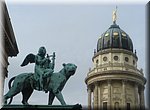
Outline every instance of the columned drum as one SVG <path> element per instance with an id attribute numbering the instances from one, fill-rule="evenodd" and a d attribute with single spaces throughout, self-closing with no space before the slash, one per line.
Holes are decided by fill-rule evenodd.
<path id="1" fill-rule="evenodd" d="M 122 30 L 115 22 L 114 24 L 110 26 L 108 30 L 102 34 L 97 43 L 97 51 L 94 52 L 94 55 L 92 59 L 94 66 L 92 69 L 90 69 L 85 80 L 86 85 L 87 83 L 88 93 L 88 108 L 101 109 L 110 110 L 108 109 L 115 110 L 123 110 L 123 109 L 127 110 L 137 109 L 135 110 L 142 109 L 145 107 L 144 96 L 144 87 L 146 83 L 146 80 L 143 73 L 142 68 L 140 71 L 137 67 L 137 63 L 138 59 L 136 52 L 137 51 L 133 52 L 133 45 L 132 41 L 127 33 Z M 91 97 L 93 92 L 93 101 Z M 93 102 L 93 106 L 92 107 L 92 102 Z"/>

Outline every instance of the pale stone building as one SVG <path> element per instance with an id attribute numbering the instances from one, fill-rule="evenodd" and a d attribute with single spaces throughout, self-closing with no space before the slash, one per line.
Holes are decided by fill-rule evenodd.
<path id="1" fill-rule="evenodd" d="M 0 107 L 1 109 L 2 105 L 3 100 L 2 100 L 4 89 L 4 85 L 5 79 L 8 75 L 8 71 L 7 69 L 9 64 L 8 59 L 8 57 L 18 56 L 17 55 L 19 52 L 15 37 L 14 33 L 10 19 L 7 8 L 5 2 L 1 1 L 0 2 L 0 15 L 1 13 L 0 18 Z"/>
<path id="2" fill-rule="evenodd" d="M 116 23 L 116 19 L 114 19 L 112 24 L 106 32 L 104 32 L 98 40 L 97 45 L 97 50 L 95 50 L 94 55 L 92 59 L 94 65 L 93 69 L 90 69 L 85 80 L 86 84 L 87 84 L 88 98 L 88 109 L 92 109 L 113 110 L 140 110 L 145 108 L 144 95 L 144 86 L 146 82 L 146 80 L 144 76 L 142 68 L 140 71 L 137 67 L 137 63 L 138 59 L 136 52 L 137 51 L 133 52 L 133 44 L 131 39 L 128 34 L 121 29 Z M 116 18 L 116 14 L 115 17 L 113 18 Z"/>

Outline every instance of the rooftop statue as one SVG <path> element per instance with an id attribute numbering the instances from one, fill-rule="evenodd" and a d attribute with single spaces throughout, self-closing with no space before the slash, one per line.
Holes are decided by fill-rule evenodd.
<path id="1" fill-rule="evenodd" d="M 55 51 L 52 56 L 51 54 L 50 57 L 47 53 L 47 57 L 45 57 L 46 53 L 46 51 L 45 47 L 40 47 L 37 55 L 31 54 L 27 55 L 21 66 L 25 66 L 30 63 L 35 63 L 35 66 L 34 73 L 22 73 L 10 79 L 9 84 L 9 90 L 4 96 L 4 103 L 7 104 L 7 100 L 10 98 L 9 104 L 11 103 L 14 96 L 21 92 L 22 92 L 23 97 L 22 102 L 22 104 L 26 105 L 30 104 L 28 102 L 28 100 L 33 92 L 33 90 L 35 90 L 49 92 L 49 98 L 48 105 L 52 105 L 52 103 L 54 99 L 55 95 L 62 105 L 66 105 L 66 103 L 61 92 L 70 76 L 74 75 L 77 67 L 75 64 L 70 63 L 66 64 L 64 62 L 63 67 L 63 69 L 56 73 L 54 73 L 55 59 Z M 11 86 L 12 80 L 13 82 L 12 88 Z M 49 58 L 52 57 L 52 59 Z"/>
<path id="2" fill-rule="evenodd" d="M 117 7 L 116 5 L 116 10 L 114 10 L 112 16 L 113 22 L 115 25 L 117 18 Z"/>

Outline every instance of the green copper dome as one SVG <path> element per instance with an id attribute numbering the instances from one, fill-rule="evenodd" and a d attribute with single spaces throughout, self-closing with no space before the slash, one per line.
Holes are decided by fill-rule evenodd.
<path id="1" fill-rule="evenodd" d="M 98 39 L 97 48 L 97 52 L 98 52 L 105 49 L 112 48 L 125 49 L 133 52 L 133 45 L 132 41 L 127 33 L 126 33 L 121 29 L 120 28 L 115 22 L 113 25 L 111 25 L 109 29 L 101 35 L 102 36 Z"/>

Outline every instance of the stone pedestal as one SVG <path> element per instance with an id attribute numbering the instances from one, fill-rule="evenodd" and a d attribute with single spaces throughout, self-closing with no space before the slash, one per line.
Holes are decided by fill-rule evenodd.
<path id="1" fill-rule="evenodd" d="M 4 107 L 0 110 L 12 109 L 10 110 L 17 110 L 24 109 L 28 110 L 32 109 L 39 110 L 37 109 L 42 110 L 40 109 L 49 110 L 82 110 L 82 106 L 79 104 L 75 104 L 77 105 L 64 105 L 66 106 L 58 105 L 8 105 L 2 106 Z"/>

